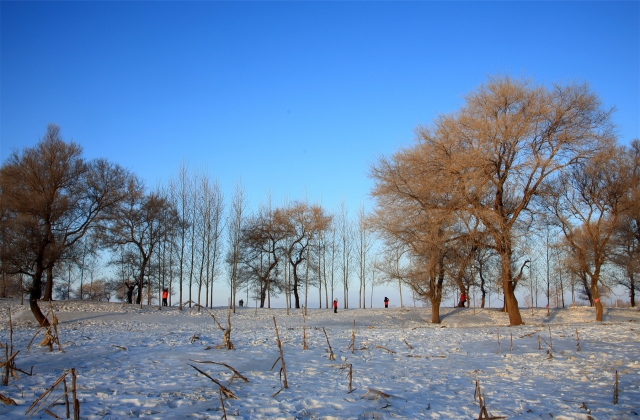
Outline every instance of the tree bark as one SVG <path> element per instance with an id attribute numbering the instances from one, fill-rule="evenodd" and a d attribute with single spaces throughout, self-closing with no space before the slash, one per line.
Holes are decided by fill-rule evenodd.
<path id="1" fill-rule="evenodd" d="M 40 326 L 47 327 L 50 325 L 46 317 L 42 312 L 38 304 L 38 300 L 40 299 L 42 291 L 42 280 L 43 270 L 42 266 L 41 261 L 38 260 L 36 270 L 33 277 L 33 282 L 32 286 L 30 290 L 30 308 L 33 314 Z"/>

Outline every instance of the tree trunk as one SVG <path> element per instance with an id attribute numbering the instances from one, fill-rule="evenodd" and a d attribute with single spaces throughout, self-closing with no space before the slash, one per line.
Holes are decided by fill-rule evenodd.
<path id="1" fill-rule="evenodd" d="M 42 290 L 42 278 L 43 270 L 40 266 L 36 268 L 36 271 L 33 277 L 33 282 L 32 286 L 30 290 L 30 308 L 33 314 L 40 326 L 47 327 L 50 325 L 48 320 L 39 307 L 38 302 L 41 296 Z"/>
<path id="2" fill-rule="evenodd" d="M 629 294 L 630 292 L 630 303 L 631 307 L 635 307 L 636 306 L 635 299 L 635 288 L 634 275 L 632 271 L 629 276 L 630 285 L 629 290 L 630 288 Z"/>
<path id="3" fill-rule="evenodd" d="M 298 287 L 299 281 L 297 273 L 297 265 L 293 265 L 293 274 L 294 280 L 292 289 L 293 289 L 294 298 L 295 302 L 295 308 L 298 309 L 300 308 L 300 299 L 298 291 Z"/>
<path id="4" fill-rule="evenodd" d="M 49 266 L 46 270 L 46 277 L 47 279 L 45 287 L 45 291 L 44 296 L 42 300 L 47 301 L 52 301 L 53 287 L 53 266 Z"/>
<path id="5" fill-rule="evenodd" d="M 441 303 L 439 298 L 438 298 L 431 299 L 432 318 L 431 322 L 435 324 L 439 324 L 441 322 L 439 313 L 440 303 Z"/>
<path id="6" fill-rule="evenodd" d="M 511 270 L 511 251 L 509 247 L 500 251 L 504 299 L 504 308 L 508 315 L 511 326 L 522 325 L 522 319 L 519 311 L 517 298 L 515 296 L 515 284 L 513 280 L 513 276 Z"/>
<path id="7" fill-rule="evenodd" d="M 596 321 L 601 322 L 603 321 L 603 306 L 600 299 L 599 294 L 598 288 L 597 287 L 597 283 L 595 283 L 595 284 L 591 286 L 591 293 L 593 297 L 593 302 L 596 309 Z"/>

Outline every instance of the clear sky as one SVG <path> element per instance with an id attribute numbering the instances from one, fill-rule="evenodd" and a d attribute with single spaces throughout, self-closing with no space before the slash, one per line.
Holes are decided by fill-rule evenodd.
<path id="1" fill-rule="evenodd" d="M 343 198 L 352 214 L 361 203 L 367 204 L 372 182 L 367 178 L 368 167 L 382 154 L 388 154 L 412 142 L 416 125 L 429 123 L 440 113 L 451 113 L 463 103 L 463 96 L 493 75 L 525 76 L 541 83 L 587 81 L 606 105 L 618 108 L 614 116 L 622 144 L 640 136 L 640 2 L 544 2 L 114 2 L 1 2 L 0 158 L 3 162 L 12 150 L 35 145 L 50 122 L 61 126 L 63 138 L 81 143 L 88 158 L 105 157 L 132 170 L 152 186 L 175 175 L 183 159 L 193 168 L 205 168 L 230 198 L 234 182 L 241 180 L 252 207 L 262 203 L 269 190 L 274 204 L 305 197 L 335 212 Z"/>

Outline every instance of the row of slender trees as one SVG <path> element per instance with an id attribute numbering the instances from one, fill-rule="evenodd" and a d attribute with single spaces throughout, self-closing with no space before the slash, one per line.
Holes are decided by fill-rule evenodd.
<path id="1" fill-rule="evenodd" d="M 529 296 L 531 306 L 538 291 L 540 273 L 544 273 L 547 301 L 552 297 L 551 285 L 562 298 L 565 286 L 578 291 L 596 308 L 596 318 L 602 320 L 601 293 L 615 282 L 626 287 L 635 306 L 635 279 L 639 271 L 640 213 L 639 207 L 640 143 L 635 139 L 628 148 L 617 145 L 610 109 L 603 109 L 596 95 L 585 85 L 542 87 L 527 81 L 501 77 L 493 78 L 466 97 L 466 104 L 454 114 L 440 116 L 429 126 L 417 128 L 416 143 L 372 164 L 374 209 L 368 215 L 362 206 L 352 218 L 344 204 L 334 213 L 303 200 L 273 206 L 270 199 L 256 209 L 250 208 L 242 186 L 238 183 L 228 201 L 206 171 L 194 172 L 183 164 L 169 183 L 149 190 L 137 176 L 104 159 L 86 161 L 78 144 L 62 140 L 59 127 L 51 124 L 37 146 L 12 153 L 0 169 L 0 258 L 4 291 L 7 276 L 26 275 L 31 309 L 39 323 L 47 323 L 36 302 L 52 299 L 54 289 L 59 296 L 102 299 L 116 293 L 120 299 L 151 304 L 166 287 L 178 300 L 177 305 L 211 305 L 222 284 L 234 307 L 244 292 L 262 307 L 271 307 L 271 298 L 284 295 L 288 307 L 308 307 L 309 293 L 316 289 L 320 308 L 339 296 L 347 309 L 352 285 L 357 283 L 358 307 L 364 307 L 375 285 L 387 282 L 409 287 L 415 299 L 431 302 L 433 322 L 440 322 L 439 309 L 445 296 L 479 291 L 481 307 L 490 293 L 501 295 L 512 326 L 522 323 L 515 291 Z M 108 280 L 94 278 L 98 261 L 106 261 L 115 277 Z M 73 277 L 80 279 L 80 287 L 72 292 Z"/>

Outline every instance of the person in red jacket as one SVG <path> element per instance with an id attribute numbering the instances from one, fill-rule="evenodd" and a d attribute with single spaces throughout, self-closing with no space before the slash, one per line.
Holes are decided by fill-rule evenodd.
<path id="1" fill-rule="evenodd" d="M 460 301 L 459 302 L 458 307 L 463 308 L 464 308 L 467 300 L 466 294 L 463 292 L 460 297 Z"/>
<path id="2" fill-rule="evenodd" d="M 168 288 L 164 288 L 162 294 L 162 306 L 168 306 L 168 301 L 167 303 L 168 295 Z"/>
<path id="3" fill-rule="evenodd" d="M 386 296 L 384 299 L 384 304 L 385 308 L 388 308 L 389 300 L 388 296 L 387 298 Z"/>
<path id="4" fill-rule="evenodd" d="M 338 298 L 334 299 L 333 303 L 334 313 L 337 313 L 338 303 L 338 299 L 336 299 Z"/>

